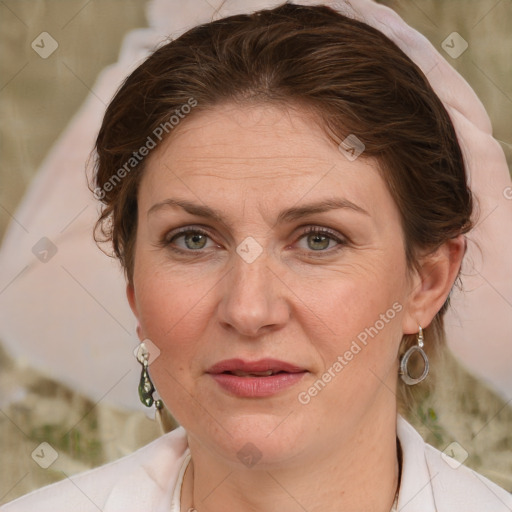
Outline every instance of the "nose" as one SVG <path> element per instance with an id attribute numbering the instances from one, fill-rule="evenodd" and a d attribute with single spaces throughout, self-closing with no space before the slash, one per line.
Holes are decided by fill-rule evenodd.
<path id="1" fill-rule="evenodd" d="M 235 331 L 240 335 L 254 338 L 283 327 L 289 319 L 290 313 L 289 306 L 287 302 L 283 283 L 276 275 L 276 270 L 270 268 L 268 260 L 262 253 L 255 261 L 249 263 L 237 255 L 234 255 L 234 265 L 224 281 L 223 295 L 218 307 L 219 319 L 224 328 Z"/>

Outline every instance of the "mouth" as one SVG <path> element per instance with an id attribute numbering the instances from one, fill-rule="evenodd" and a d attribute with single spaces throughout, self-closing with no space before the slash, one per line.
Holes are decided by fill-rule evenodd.
<path id="1" fill-rule="evenodd" d="M 287 362 L 271 359 L 263 359 L 256 361 L 245 361 L 241 359 L 231 359 L 219 362 L 208 369 L 206 373 L 215 374 L 229 374 L 241 377 L 266 377 L 281 373 L 298 373 L 306 371 L 305 369 Z"/>
<path id="2" fill-rule="evenodd" d="M 284 371 L 276 370 L 270 370 L 263 372 L 247 372 L 239 370 L 234 370 L 236 371 L 229 371 L 221 372 L 225 374 L 235 375 L 239 377 L 266 377 L 274 375 L 281 373 L 289 373 Z"/>
<path id="3" fill-rule="evenodd" d="M 292 386 L 301 380 L 308 371 L 304 368 L 282 361 L 271 359 L 266 359 L 250 362 L 239 359 L 231 359 L 217 363 L 205 372 L 210 375 L 224 391 L 231 395 L 248 398 L 267 397 L 278 393 Z"/>

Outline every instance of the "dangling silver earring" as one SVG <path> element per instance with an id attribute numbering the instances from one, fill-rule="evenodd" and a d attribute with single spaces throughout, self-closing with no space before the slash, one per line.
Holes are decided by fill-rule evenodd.
<path id="1" fill-rule="evenodd" d="M 153 393 L 155 392 L 155 388 L 150 378 L 148 370 L 149 360 L 149 351 L 145 343 L 142 341 L 137 349 L 136 355 L 137 359 L 142 366 L 142 370 L 138 388 L 140 401 L 147 407 L 151 407 L 154 403 L 158 414 L 163 407 L 163 403 L 161 399 L 154 400 Z"/>
<path id="2" fill-rule="evenodd" d="M 423 381 L 427 376 L 429 372 L 429 363 L 428 358 L 423 349 L 424 344 L 423 331 L 422 327 L 420 325 L 417 337 L 417 345 L 411 346 L 403 355 L 400 361 L 400 368 L 399 373 L 402 380 L 408 385 L 414 385 Z M 411 377 L 408 368 L 409 359 L 417 351 L 421 356 L 424 362 L 424 368 L 422 374 L 417 378 Z"/>

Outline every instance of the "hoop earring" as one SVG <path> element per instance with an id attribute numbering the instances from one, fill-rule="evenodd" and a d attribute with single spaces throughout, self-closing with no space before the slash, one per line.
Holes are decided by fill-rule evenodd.
<path id="1" fill-rule="evenodd" d="M 147 347 L 144 342 L 141 342 L 137 350 L 136 356 L 138 361 L 142 366 L 142 370 L 138 388 L 139 397 L 141 401 L 146 407 L 150 407 L 154 404 L 158 413 L 163 407 L 163 403 L 161 399 L 155 400 L 153 396 L 155 389 L 148 372 L 149 358 L 149 352 Z"/>
<path id="2" fill-rule="evenodd" d="M 399 374 L 404 383 L 408 385 L 414 385 L 423 381 L 427 376 L 429 372 L 429 361 L 427 356 L 423 349 L 424 344 L 423 331 L 422 327 L 420 325 L 417 337 L 417 345 L 411 346 L 403 355 L 400 361 L 400 367 Z M 424 362 L 424 368 L 422 374 L 417 378 L 412 377 L 409 372 L 408 365 L 410 358 L 415 352 L 419 353 Z"/>

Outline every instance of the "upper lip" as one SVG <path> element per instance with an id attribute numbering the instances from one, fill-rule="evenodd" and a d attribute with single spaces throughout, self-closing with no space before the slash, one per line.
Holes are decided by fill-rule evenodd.
<path id="1" fill-rule="evenodd" d="M 268 358 L 255 361 L 245 361 L 241 359 L 231 359 L 221 361 L 215 364 L 207 370 L 207 373 L 214 374 L 218 374 L 226 372 L 230 372 L 239 371 L 248 373 L 255 372 L 265 372 L 271 370 L 276 373 L 281 372 L 296 373 L 305 371 L 305 369 L 283 361 Z"/>

